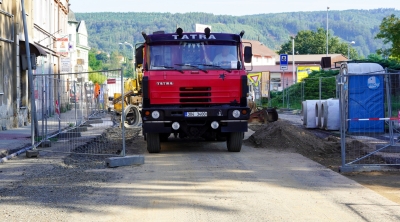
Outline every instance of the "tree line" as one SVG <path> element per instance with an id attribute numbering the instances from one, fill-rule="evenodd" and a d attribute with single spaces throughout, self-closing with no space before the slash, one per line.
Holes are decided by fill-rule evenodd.
<path id="1" fill-rule="evenodd" d="M 352 46 L 360 57 L 366 58 L 369 54 L 374 53 L 379 49 L 384 48 L 385 44 L 381 39 L 374 39 L 380 30 L 379 26 L 383 18 L 392 15 L 399 17 L 400 11 L 388 8 L 386 9 L 330 11 L 299 12 L 277 13 L 250 15 L 242 16 L 216 15 L 208 13 L 139 13 L 135 12 L 123 13 L 113 13 L 109 12 L 93 13 L 76 13 L 77 20 L 85 20 L 89 34 L 89 46 L 109 53 L 122 50 L 121 46 L 117 43 L 126 41 L 133 44 L 143 42 L 141 32 L 151 33 L 155 31 L 163 30 L 167 32 L 175 32 L 176 28 L 180 27 L 189 32 L 194 32 L 196 23 L 211 25 L 213 32 L 223 32 L 240 33 L 243 29 L 246 32 L 244 38 L 246 39 L 259 41 L 273 50 L 278 51 L 282 49 L 282 45 L 289 41 L 292 36 L 296 36 L 301 31 L 310 31 L 317 32 L 321 28 L 326 30 L 326 17 L 328 13 L 329 35 L 337 37 L 339 41 L 345 43 L 354 41 L 356 43 Z"/>

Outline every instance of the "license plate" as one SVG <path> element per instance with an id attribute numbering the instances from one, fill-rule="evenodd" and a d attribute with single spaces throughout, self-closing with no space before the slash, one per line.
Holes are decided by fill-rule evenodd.
<path id="1" fill-rule="evenodd" d="M 207 112 L 185 112 L 185 117 L 207 117 Z"/>

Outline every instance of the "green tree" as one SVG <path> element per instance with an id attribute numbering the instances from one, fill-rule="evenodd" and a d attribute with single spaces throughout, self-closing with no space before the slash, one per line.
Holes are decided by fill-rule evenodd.
<path id="1" fill-rule="evenodd" d="M 376 36 L 375 39 L 383 39 L 383 43 L 386 44 L 391 43 L 391 48 L 381 48 L 377 50 L 377 53 L 384 56 L 384 57 L 391 56 L 396 57 L 396 58 L 400 57 L 400 19 L 398 18 L 393 14 L 391 16 L 385 17 L 379 27 L 380 31 Z"/>
<path id="2" fill-rule="evenodd" d="M 89 80 L 95 84 L 96 83 L 101 84 L 106 83 L 104 82 L 108 79 L 107 78 L 104 74 L 97 72 L 92 72 L 94 73 L 89 73 Z M 89 71 L 93 71 L 90 69 L 89 67 Z"/>
<path id="3" fill-rule="evenodd" d="M 89 67 L 93 70 L 101 70 L 103 69 L 103 65 L 102 61 L 98 60 L 97 61 L 96 54 L 97 50 L 93 48 L 89 51 Z"/>
<path id="4" fill-rule="evenodd" d="M 299 31 L 297 35 L 294 38 L 294 44 L 295 54 L 326 54 L 326 31 L 322 28 L 318 28 L 316 32 L 311 30 L 307 30 Z M 338 53 L 343 55 L 347 57 L 349 51 L 349 53 L 351 58 L 358 58 L 358 53 L 354 48 L 350 47 L 349 43 L 341 41 L 338 37 L 334 36 L 329 36 L 328 42 L 329 50 L 330 54 Z M 277 52 L 280 54 L 291 54 L 293 50 L 292 47 L 292 38 L 285 43 L 281 47 L 281 49 Z"/>
<path id="5" fill-rule="evenodd" d="M 108 54 L 104 52 L 102 52 L 96 55 L 96 59 L 102 61 L 103 63 L 107 63 L 109 59 Z"/>

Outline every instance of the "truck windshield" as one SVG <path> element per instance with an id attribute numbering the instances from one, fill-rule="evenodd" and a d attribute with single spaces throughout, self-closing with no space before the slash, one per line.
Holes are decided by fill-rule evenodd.
<path id="1" fill-rule="evenodd" d="M 228 70 L 237 69 L 241 67 L 240 59 L 238 50 L 238 46 L 231 43 L 223 45 L 219 42 L 215 44 L 211 44 L 208 42 L 200 42 L 173 42 L 167 45 L 166 44 L 160 45 L 161 44 L 149 46 L 149 53 L 148 62 L 150 70 L 170 69 L 181 70 L 203 70 L 221 69 Z"/>

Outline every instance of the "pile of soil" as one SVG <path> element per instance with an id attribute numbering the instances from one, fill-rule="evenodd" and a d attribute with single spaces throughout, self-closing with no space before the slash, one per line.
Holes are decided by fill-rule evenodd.
<path id="1" fill-rule="evenodd" d="M 285 150 L 299 153 L 323 165 L 332 169 L 337 170 L 341 164 L 341 152 L 340 135 L 334 135 L 326 131 L 315 129 L 307 129 L 303 127 L 297 126 L 286 120 L 279 119 L 278 121 L 273 122 L 261 125 L 249 125 L 249 128 L 256 132 L 243 142 L 249 145 L 259 148 L 268 148 L 278 150 Z M 352 151 L 351 147 L 367 146 L 356 140 L 346 140 L 347 153 Z"/>

